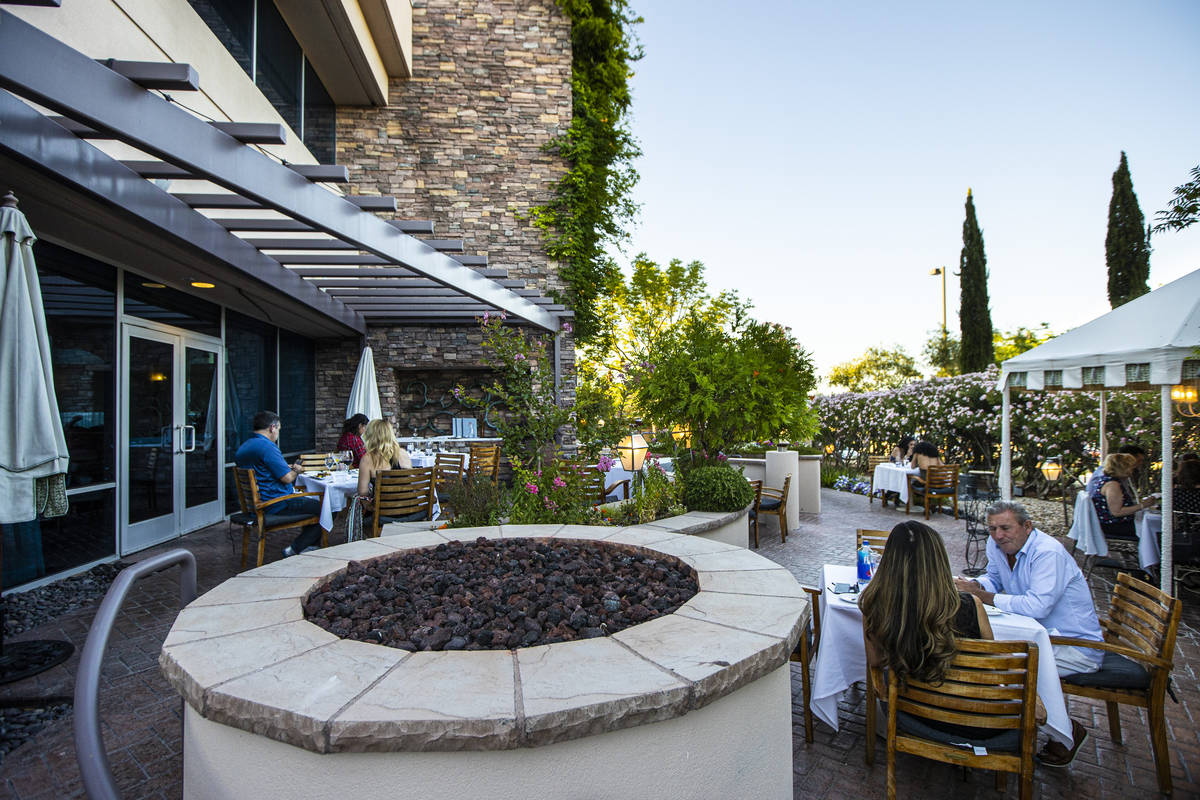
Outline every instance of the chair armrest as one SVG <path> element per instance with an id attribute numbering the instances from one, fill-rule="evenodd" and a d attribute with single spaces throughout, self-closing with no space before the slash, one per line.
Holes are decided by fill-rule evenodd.
<path id="1" fill-rule="evenodd" d="M 630 494 L 630 479 L 624 479 L 624 480 L 616 482 L 604 488 L 605 497 L 617 488 L 623 487 L 624 491 L 625 499 L 629 500 Z"/>
<path id="2" fill-rule="evenodd" d="M 301 497 L 324 497 L 324 492 L 304 492 L 302 493 L 294 493 L 278 497 L 261 503 L 256 506 L 256 509 L 263 509 L 278 503 Z"/>
<path id="3" fill-rule="evenodd" d="M 1051 636 L 1050 640 L 1053 645 L 1084 647 L 1117 654 L 1130 659 L 1141 661 L 1155 667 L 1170 669 L 1173 663 L 1156 656 L 1151 656 L 1126 646 L 1103 642 L 1099 642 L 1070 637 Z"/>
<path id="4" fill-rule="evenodd" d="M 761 496 L 772 499 L 782 499 L 783 495 L 782 490 L 770 488 L 764 486 L 761 490 Z"/>

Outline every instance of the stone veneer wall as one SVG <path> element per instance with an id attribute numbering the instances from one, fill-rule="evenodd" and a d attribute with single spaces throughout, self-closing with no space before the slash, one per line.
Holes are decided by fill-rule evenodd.
<path id="1" fill-rule="evenodd" d="M 413 7 L 414 77 L 391 82 L 388 107 L 338 109 L 338 162 L 349 168 L 352 193 L 395 195 L 398 219 L 433 219 L 436 239 L 463 239 L 466 254 L 487 254 L 490 267 L 507 269 L 510 278 L 526 279 L 526 286 L 544 291 L 563 286 L 556 263 L 546 255 L 541 234 L 524 218 L 530 208 L 549 202 L 566 164 L 542 148 L 569 127 L 572 112 L 570 24 L 551 0 L 415 0 Z M 367 338 L 374 351 L 382 411 L 404 426 L 434 413 L 414 414 L 411 399 L 405 398 L 406 373 L 446 369 L 447 380 L 483 367 L 480 330 L 473 324 L 372 326 Z M 317 447 L 335 445 L 360 352 L 358 341 L 319 342 L 317 352 Z M 563 402 L 574 402 L 574 340 L 567 334 L 562 343 Z"/>
<path id="2" fill-rule="evenodd" d="M 395 195 L 400 219 L 433 219 L 436 238 L 463 238 L 467 254 L 488 254 L 490 266 L 507 268 L 511 278 L 525 278 L 536 288 L 561 287 L 556 266 L 545 253 L 540 232 L 522 217 L 532 208 L 552 200 L 554 182 L 566 171 L 563 161 L 542 148 L 568 128 L 572 116 L 570 24 L 551 0 L 417 0 L 413 4 L 413 78 L 391 81 L 388 107 L 338 109 L 338 161 L 349 168 L 353 192 Z"/>
<path id="3" fill-rule="evenodd" d="M 412 419 L 424 424 L 441 408 L 431 408 L 423 412 L 414 411 L 411 392 L 406 392 L 405 376 L 411 373 L 441 371 L 449 378 L 476 373 L 482 378 L 490 375 L 483 361 L 482 334 L 477 324 L 434 326 L 382 326 L 369 328 L 367 343 L 372 347 L 383 415 L 396 420 L 400 427 L 399 435 L 407 435 L 405 427 Z M 316 386 L 316 442 L 318 450 L 333 447 L 338 439 L 361 350 L 358 340 L 319 341 L 316 356 L 317 369 Z M 565 404 L 573 403 L 575 394 L 573 338 L 567 333 L 563 338 L 561 357 L 563 376 L 560 396 Z M 480 436 L 491 435 L 485 432 L 480 418 Z M 436 407 L 440 398 L 430 395 Z"/>

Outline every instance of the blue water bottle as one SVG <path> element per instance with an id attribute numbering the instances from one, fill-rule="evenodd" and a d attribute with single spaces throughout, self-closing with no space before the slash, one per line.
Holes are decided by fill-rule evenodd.
<path id="1" fill-rule="evenodd" d="M 868 582 L 872 576 L 872 555 L 871 550 L 868 544 L 863 543 L 857 552 L 857 577 L 860 584 Z"/>

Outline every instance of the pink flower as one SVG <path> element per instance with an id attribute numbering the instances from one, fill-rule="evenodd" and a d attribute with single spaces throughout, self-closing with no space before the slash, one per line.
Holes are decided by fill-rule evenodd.
<path id="1" fill-rule="evenodd" d="M 602 472 L 607 472 L 613 468 L 616 462 L 610 455 L 601 455 L 598 461 L 597 468 Z"/>
<path id="2" fill-rule="evenodd" d="M 566 486 L 566 482 L 560 477 L 556 476 L 553 480 L 553 485 L 556 487 L 561 488 Z"/>
<path id="3" fill-rule="evenodd" d="M 537 495 L 539 490 L 537 485 L 532 483 L 526 483 L 525 488 L 527 492 L 533 495 Z"/>
<path id="4" fill-rule="evenodd" d="M 517 353 L 514 358 L 518 361 L 521 361 L 525 360 L 525 356 L 521 353 Z"/>
<path id="5" fill-rule="evenodd" d="M 562 324 L 562 330 L 566 333 L 571 333 L 573 329 L 571 323 L 565 320 Z"/>

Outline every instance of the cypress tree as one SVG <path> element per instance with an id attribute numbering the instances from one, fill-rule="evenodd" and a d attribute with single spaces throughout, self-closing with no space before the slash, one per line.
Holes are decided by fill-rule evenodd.
<path id="1" fill-rule="evenodd" d="M 993 334 L 988 301 L 986 261 L 982 233 L 978 225 L 972 194 L 969 188 L 966 203 L 966 215 L 963 225 L 963 246 L 960 257 L 960 364 L 962 373 L 981 371 L 994 362 Z"/>
<path id="2" fill-rule="evenodd" d="M 1125 152 L 1122 151 L 1119 165 L 1112 177 L 1113 191 L 1109 207 L 1108 226 L 1105 244 L 1106 263 L 1108 272 L 1108 295 L 1111 307 L 1115 308 L 1148 292 L 1149 262 L 1150 249 L 1145 221 L 1134 192 Z"/>

